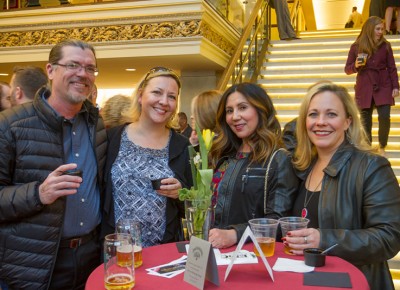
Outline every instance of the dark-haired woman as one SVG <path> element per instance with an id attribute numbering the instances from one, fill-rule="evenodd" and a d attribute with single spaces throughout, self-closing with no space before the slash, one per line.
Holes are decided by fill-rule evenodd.
<path id="1" fill-rule="evenodd" d="M 217 129 L 219 133 L 210 152 L 215 171 L 213 180 L 214 184 L 214 192 L 217 201 L 215 211 L 215 228 L 210 230 L 209 240 L 215 248 L 223 248 L 231 246 L 239 241 L 250 219 L 265 217 L 277 219 L 290 213 L 297 192 L 298 180 L 292 168 L 288 152 L 282 148 L 280 125 L 276 117 L 276 112 L 271 100 L 264 90 L 255 84 L 243 83 L 231 87 L 222 96 L 217 113 Z"/>

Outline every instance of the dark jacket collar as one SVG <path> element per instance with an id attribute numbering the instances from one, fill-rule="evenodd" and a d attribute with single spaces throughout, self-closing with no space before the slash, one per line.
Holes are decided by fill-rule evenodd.
<path id="1" fill-rule="evenodd" d="M 324 172 L 332 177 L 333 177 L 337 176 L 340 171 L 345 165 L 351 157 L 353 154 L 355 147 L 351 144 L 345 139 L 344 141 L 339 147 L 332 157 L 328 165 L 324 170 Z"/>
<path id="2" fill-rule="evenodd" d="M 334 154 L 331 159 L 328 165 L 324 170 L 325 173 L 330 176 L 333 177 L 337 176 L 340 171 L 345 165 L 351 157 L 355 149 L 355 147 L 345 139 Z M 314 166 L 316 159 L 314 159 L 309 167 L 305 171 L 300 171 L 296 170 L 296 174 L 300 179 L 305 180 L 310 172 Z"/>
<path id="3" fill-rule="evenodd" d="M 42 121 L 55 130 L 61 130 L 62 123 L 64 119 L 64 117 L 60 115 L 46 103 L 44 99 L 48 99 L 51 95 L 51 91 L 46 87 L 42 87 L 37 93 L 33 101 L 33 105 L 36 110 L 38 115 L 42 120 Z M 96 124 L 96 120 L 98 119 L 99 113 L 97 108 L 93 106 L 89 100 L 85 100 L 82 106 L 81 112 L 87 111 L 88 112 L 87 116 L 87 120 L 89 124 Z"/>

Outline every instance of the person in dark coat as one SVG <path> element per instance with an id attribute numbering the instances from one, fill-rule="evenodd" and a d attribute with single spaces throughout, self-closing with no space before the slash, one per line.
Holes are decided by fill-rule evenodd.
<path id="1" fill-rule="evenodd" d="M 302 182 L 293 209 L 293 215 L 305 217 L 310 220 L 307 229 L 292 231 L 284 238 L 284 243 L 289 246 L 295 255 L 302 255 L 305 248 L 320 248 L 325 249 L 334 244 L 339 244 L 328 253 L 337 256 L 350 262 L 361 270 L 368 280 L 371 290 L 394 289 L 387 262 L 400 251 L 400 189 L 398 183 L 388 160 L 380 155 L 372 153 L 359 118 L 357 107 L 345 88 L 335 85 L 327 85 L 313 89 L 307 93 L 300 107 L 296 133 L 298 142 L 294 157 L 294 165 Z"/>
<path id="2" fill-rule="evenodd" d="M 164 243 L 177 241 L 183 239 L 181 220 L 184 216 L 184 203 L 178 200 L 178 190 L 182 188 L 188 188 L 192 187 L 192 181 L 188 150 L 189 140 L 175 131 L 178 126 L 177 113 L 181 83 L 179 77 L 169 68 L 157 67 L 150 70 L 140 82 L 130 106 L 122 115 L 128 123 L 108 131 L 110 144 L 107 156 L 106 169 L 106 191 L 103 212 L 102 237 L 109 233 L 113 233 L 115 229 L 115 223 L 122 219 L 130 219 L 140 222 L 143 248 Z M 153 188 L 151 180 L 162 179 L 160 189 Z"/>
<path id="3" fill-rule="evenodd" d="M 394 98 L 399 95 L 399 87 L 397 71 L 392 49 L 390 44 L 384 37 L 384 22 L 380 17 L 371 16 L 365 23 L 359 35 L 356 40 L 352 45 L 350 49 L 344 71 L 349 75 L 357 72 L 355 91 L 355 96 L 356 102 L 360 110 L 361 119 L 368 137 L 370 144 L 372 141 L 372 113 L 375 107 L 378 113 L 379 129 L 379 144 L 382 155 L 387 144 L 390 128 L 390 114 L 391 106 L 395 105 Z"/>
<path id="4" fill-rule="evenodd" d="M 182 112 L 179 112 L 178 115 L 179 120 L 178 121 L 179 125 L 179 129 L 178 132 L 184 136 L 188 138 L 190 138 L 191 135 L 193 130 L 191 126 L 188 123 L 188 119 L 186 113 Z"/>
<path id="5" fill-rule="evenodd" d="M 100 264 L 100 243 L 98 237 L 98 227 L 101 220 L 100 203 L 107 142 L 106 130 L 97 110 L 87 98 L 91 92 L 97 72 L 95 50 L 90 44 L 77 40 L 66 40 L 57 44 L 51 49 L 46 70 L 52 84 L 51 91 L 44 87 L 40 89 L 32 101 L 11 108 L 0 113 L 0 284 L 6 285 L 10 289 L 68 289 L 79 290 L 84 289 L 86 281 L 91 272 Z M 71 175 L 70 170 L 80 170 L 81 175 Z"/>
<path id="6" fill-rule="evenodd" d="M 213 143 L 210 153 L 214 168 L 213 185 L 216 202 L 214 228 L 210 230 L 209 239 L 213 247 L 220 248 L 230 247 L 239 241 L 248 225 L 248 220 L 256 218 L 267 218 L 278 219 L 290 213 L 297 193 L 298 185 L 298 180 L 291 165 L 291 159 L 288 152 L 282 146 L 280 124 L 276 117 L 276 111 L 270 98 L 262 88 L 253 83 L 242 83 L 230 87 L 223 95 L 219 104 L 217 114 L 217 130 L 218 134 Z"/>

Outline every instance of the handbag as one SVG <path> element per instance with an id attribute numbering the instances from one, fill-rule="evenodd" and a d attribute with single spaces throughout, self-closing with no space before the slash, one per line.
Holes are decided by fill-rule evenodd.
<path id="1" fill-rule="evenodd" d="M 264 214 L 266 214 L 267 213 L 266 208 L 267 208 L 268 192 L 267 193 L 268 186 L 268 182 L 269 172 L 272 162 L 273 159 L 277 152 L 281 150 L 284 150 L 284 148 L 280 148 L 276 150 L 272 153 L 272 154 L 268 162 L 268 163 L 265 176 L 264 185 Z"/>

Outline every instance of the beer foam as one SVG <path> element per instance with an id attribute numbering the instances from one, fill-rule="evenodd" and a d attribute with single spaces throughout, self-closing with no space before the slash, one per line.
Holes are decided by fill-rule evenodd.
<path id="1" fill-rule="evenodd" d="M 129 245 L 122 245 L 117 247 L 117 251 L 121 253 L 126 253 L 133 252 L 133 248 L 132 245 L 131 245 L 127 244 Z"/>

